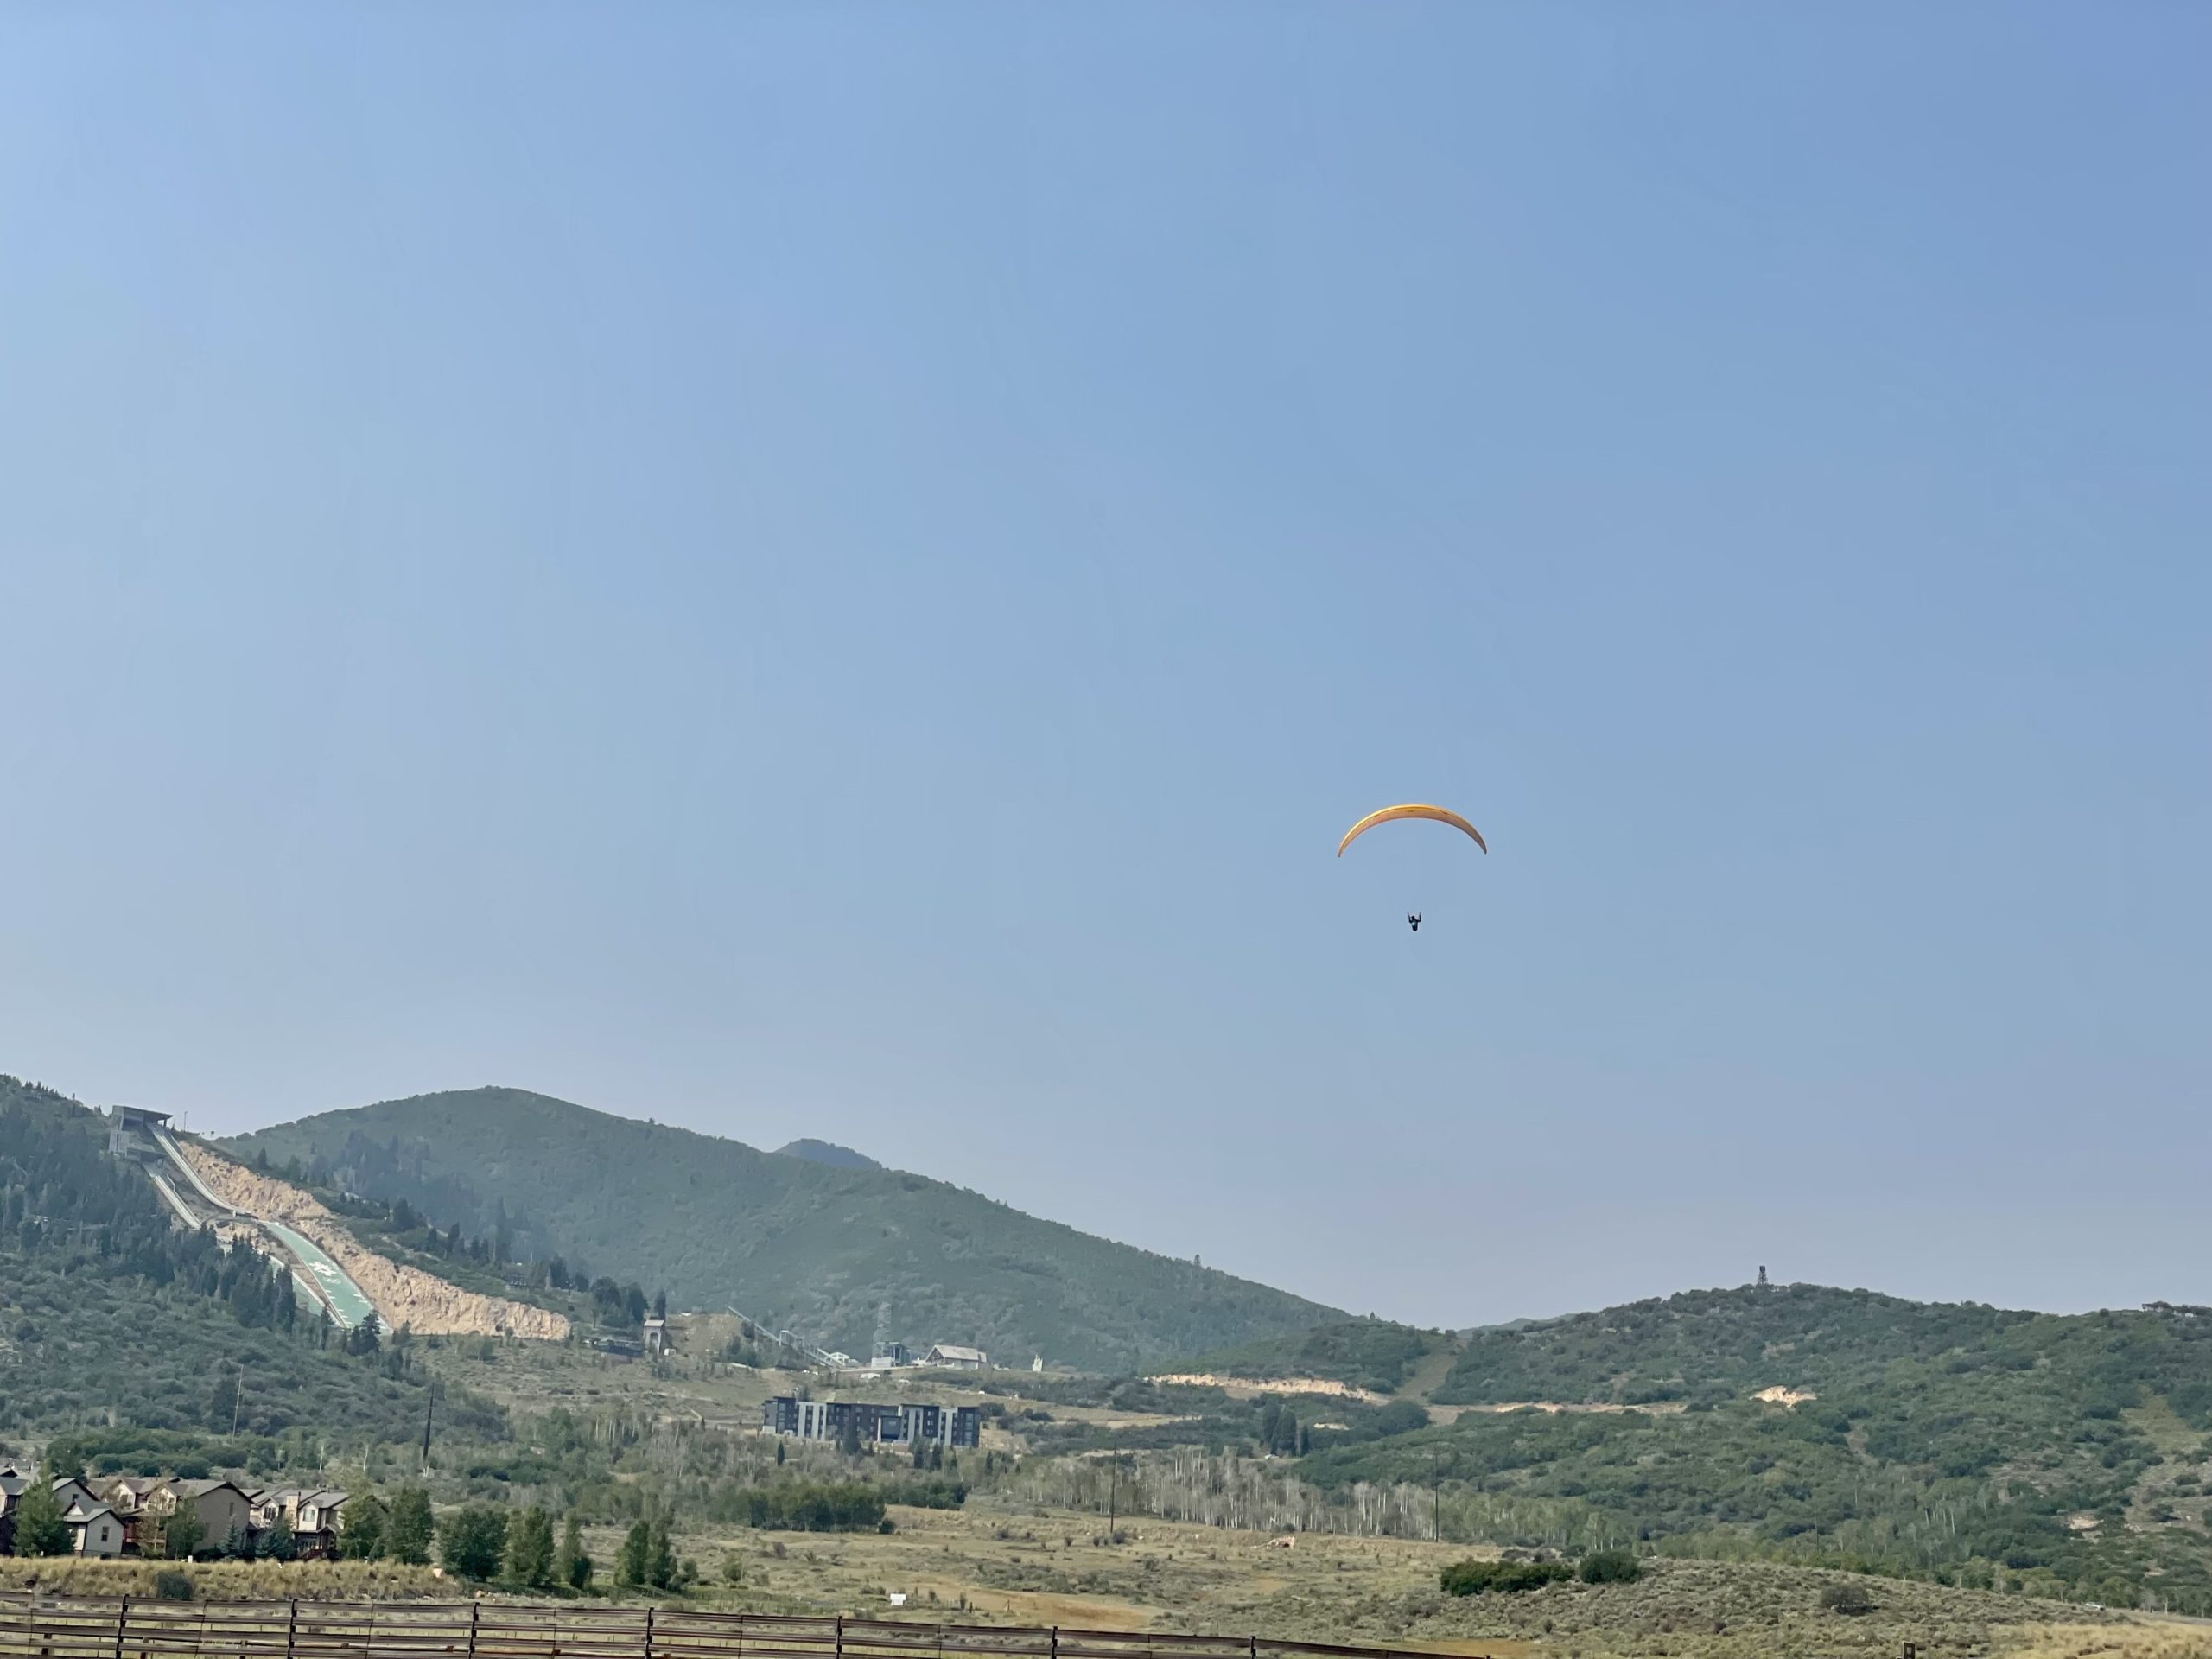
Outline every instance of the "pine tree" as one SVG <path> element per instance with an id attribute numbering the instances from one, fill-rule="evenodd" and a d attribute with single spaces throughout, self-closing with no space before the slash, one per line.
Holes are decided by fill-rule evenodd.
<path id="1" fill-rule="evenodd" d="M 645 1584 L 652 1560 L 651 1529 L 647 1522 L 640 1518 L 630 1528 L 618 1554 L 616 1578 L 617 1584 L 629 1588 Z"/>
<path id="2" fill-rule="evenodd" d="M 207 1427 L 215 1434 L 228 1435 L 232 1431 L 239 1409 L 240 1375 L 236 1370 L 227 1368 L 219 1371 L 212 1389 L 207 1412 Z"/>
<path id="3" fill-rule="evenodd" d="M 20 1557 L 62 1555 L 70 1552 L 70 1539 L 62 1509 L 55 1494 L 51 1472 L 44 1472 L 27 1485 L 16 1504 L 13 1553 Z"/>
<path id="4" fill-rule="evenodd" d="M 656 1588 L 669 1589 L 676 1584 L 678 1570 L 667 1519 L 661 1517 L 653 1522 L 648 1532 L 646 1580 Z"/>
<path id="5" fill-rule="evenodd" d="M 550 1587 L 554 1579 L 555 1566 L 553 1530 L 549 1513 L 540 1506 L 533 1505 L 513 1513 L 508 1521 L 505 1564 L 508 1579 L 518 1587 L 539 1590 Z"/>
<path id="6" fill-rule="evenodd" d="M 560 1554 L 560 1577 L 571 1587 L 580 1592 L 589 1588 L 595 1565 L 582 1546 L 580 1518 L 572 1512 L 566 1520 Z"/>

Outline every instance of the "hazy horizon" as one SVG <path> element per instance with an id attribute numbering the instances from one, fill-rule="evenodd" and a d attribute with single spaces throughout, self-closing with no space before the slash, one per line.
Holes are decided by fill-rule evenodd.
<path id="1" fill-rule="evenodd" d="M 14 798 L 0 822 L 0 1067 L 83 1097 L 180 1109 L 211 1133 L 489 1080 L 770 1147 L 814 1135 L 1071 1225 L 1386 1317 L 1459 1327 L 1775 1276 L 2051 1310 L 2212 1298 L 2199 1216 L 2212 1098 L 2212 227 L 2196 208 L 2212 137 L 2202 8 L 1007 7 L 24 9 L 0 25 L 0 767 Z M 1453 806 L 1490 841 L 1402 823 L 1333 855 L 1355 817 L 1402 799 Z"/>
<path id="2" fill-rule="evenodd" d="M 1793 1276 L 1779 1265 L 1762 1261 L 1751 1267 L 1740 1280 L 1678 1284 L 1612 1297 L 1605 1302 L 1502 1315 L 1475 1321 L 1421 1318 L 1410 1313 L 1382 1316 L 1419 1327 L 1463 1330 L 1476 1325 L 1497 1325 L 1529 1319 L 1541 1321 L 1652 1297 L 1665 1297 L 1677 1293 L 1730 1288 L 1751 1284 L 1759 1271 L 1766 1271 L 1774 1285 L 1825 1284 L 1832 1287 L 1895 1295 L 1903 1294 L 1886 1285 L 1842 1279 L 1825 1280 Z M 735 1131 L 698 1127 L 666 1118 L 648 1119 L 645 1115 L 613 1110 L 602 1103 L 570 1099 L 547 1090 L 529 1088 L 524 1085 L 494 1083 L 448 1090 L 429 1090 L 345 1106 L 323 1107 L 302 1116 L 364 1108 L 429 1095 L 469 1092 L 480 1089 L 516 1090 L 603 1114 L 645 1121 L 740 1142 L 766 1154 L 779 1154 L 782 1147 L 770 1143 L 775 1137 L 767 1134 L 749 1140 Z M 793 1135 L 789 1140 L 811 1140 L 868 1155 L 886 1170 L 910 1173 L 931 1174 L 880 1157 L 865 1145 L 855 1145 L 829 1134 Z M 2134 1307 L 2140 1302 L 2092 1303 L 2061 1307 L 2031 1302 L 1993 1304 L 2017 1309 L 2058 1313 L 2088 1312 L 2104 1306 Z M 190 1124 L 188 1113 L 179 1119 L 178 1127 L 190 1132 L 224 1135 L 241 1135 L 295 1119 L 285 1118 L 219 1129 Z M 1323 1302 L 1330 1300 L 1296 1283 L 1276 1281 L 1217 1262 L 1208 1264 Z M 1102 1234 L 1121 1243 L 1167 1255 L 1145 1238 Z M 1989 1299 L 1962 1293 L 1957 1296 L 1916 1298 L 1913 1300 L 1987 1302 Z M 950 1180 L 955 1185 L 966 1185 L 952 1176 L 931 1175 L 931 1179 Z M 1347 1307 L 1344 1311 L 1357 1314 L 1375 1310 Z M 985 1191 L 982 1197 L 1002 1199 L 1002 1195 Z M 1064 1218 L 1046 1214 L 1041 1218 L 1057 1221 Z"/>

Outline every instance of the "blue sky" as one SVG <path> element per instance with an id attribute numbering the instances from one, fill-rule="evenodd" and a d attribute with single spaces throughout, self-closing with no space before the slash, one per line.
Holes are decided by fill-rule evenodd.
<path id="1" fill-rule="evenodd" d="M 227 1130 L 402 1093 L 499 1081 L 768 1144 L 813 1133 L 1074 1224 L 1398 1318 L 1464 1324 L 1776 1274 L 2051 1308 L 2212 1295 L 2201 1216 L 2209 1161 L 2212 256 L 2205 201 L 2212 19 L 2198 6 L 798 6 L 16 9 L 0 18 L 0 1067 Z M 1406 798 L 1459 806 L 1494 850 L 1411 824 L 1331 855 L 1354 817 Z"/>

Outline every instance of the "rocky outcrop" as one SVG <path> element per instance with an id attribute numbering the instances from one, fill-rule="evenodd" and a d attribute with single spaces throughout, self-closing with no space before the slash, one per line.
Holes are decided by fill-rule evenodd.
<path id="1" fill-rule="evenodd" d="M 467 1290 L 417 1268 L 392 1262 L 362 1245 L 313 1195 L 284 1181 L 258 1173 L 202 1146 L 180 1141 L 183 1154 L 200 1178 L 223 1201 L 255 1217 L 283 1223 L 304 1236 L 332 1258 L 374 1303 L 379 1318 L 391 1327 L 405 1326 L 416 1334 L 505 1334 L 543 1340 L 565 1339 L 571 1325 L 563 1314 L 510 1300 Z"/>

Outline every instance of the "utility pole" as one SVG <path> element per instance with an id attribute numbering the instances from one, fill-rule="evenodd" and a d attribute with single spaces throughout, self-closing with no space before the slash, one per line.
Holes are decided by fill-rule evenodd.
<path id="1" fill-rule="evenodd" d="M 1434 1541 L 1441 1542 L 1440 1500 L 1439 1496 L 1438 1452 L 1432 1446 L 1430 1455 L 1431 1467 L 1432 1517 L 1432 1536 Z"/>
<path id="2" fill-rule="evenodd" d="M 421 1469 L 426 1472 L 430 1449 L 433 1418 L 436 1386 L 434 1381 L 426 1387 L 426 1413 L 421 1453 Z"/>
<path id="3" fill-rule="evenodd" d="M 238 1373 L 233 1398 L 233 1411 L 231 1429 L 231 1435 L 234 1440 L 238 1433 L 240 1417 L 245 1371 L 243 1362 L 238 1363 Z"/>
<path id="4" fill-rule="evenodd" d="M 1109 1546 L 1115 1541 L 1116 1507 L 1117 1496 L 1118 1456 L 1109 1459 L 1109 1523 L 1107 1540 Z"/>

